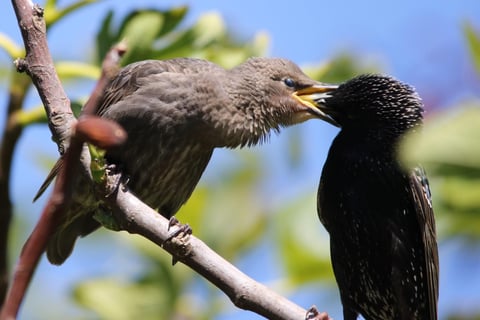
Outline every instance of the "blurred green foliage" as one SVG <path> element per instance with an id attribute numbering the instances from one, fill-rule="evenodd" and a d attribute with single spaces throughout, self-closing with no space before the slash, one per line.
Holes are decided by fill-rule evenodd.
<path id="1" fill-rule="evenodd" d="M 437 228 L 442 237 L 449 237 L 462 235 L 476 238 L 480 237 L 480 148 L 476 147 L 480 139 L 480 101 L 473 101 L 456 107 L 447 112 L 441 112 L 427 119 L 423 131 L 419 134 L 408 136 L 404 144 L 404 160 L 411 165 L 421 163 L 426 169 L 429 176 L 431 185 L 437 219 Z"/>
<path id="2" fill-rule="evenodd" d="M 469 47 L 473 62 L 479 75 L 480 73 L 480 37 L 479 35 L 474 29 L 470 23 L 465 23 L 464 27 L 464 31 L 466 38 L 468 47 Z"/>
<path id="3" fill-rule="evenodd" d="M 479 146 L 480 136 L 480 96 L 452 107 L 445 111 L 440 111 L 426 119 L 424 128 L 420 134 L 412 134 L 405 139 L 401 156 L 405 162 L 411 165 L 420 163 L 425 167 L 430 178 L 437 221 L 438 234 L 443 238 L 447 237 L 462 236 L 477 240 L 480 236 L 480 150 Z M 475 32 L 469 23 L 464 26 L 465 38 L 478 74 L 480 77 L 480 34 Z"/>
<path id="4" fill-rule="evenodd" d="M 114 22 L 114 12 L 110 11 L 103 20 L 101 28 L 97 35 L 97 51 L 96 55 L 97 63 L 102 61 L 107 51 L 116 43 L 124 40 L 127 44 L 129 49 L 122 59 L 122 64 L 128 64 L 135 61 L 150 59 L 165 59 L 186 56 L 207 59 L 229 68 L 241 63 L 249 57 L 263 55 L 268 45 L 268 37 L 260 33 L 251 41 L 235 41 L 227 31 L 224 21 L 218 13 L 213 12 L 203 14 L 194 25 L 185 28 L 180 26 L 188 11 L 187 7 L 183 6 L 165 10 L 149 9 L 137 10 L 129 13 L 117 26 Z"/>

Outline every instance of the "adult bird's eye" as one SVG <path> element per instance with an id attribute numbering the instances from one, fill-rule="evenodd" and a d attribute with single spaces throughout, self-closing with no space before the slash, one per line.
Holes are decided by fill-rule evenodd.
<path id="1" fill-rule="evenodd" d="M 284 81 L 285 85 L 292 88 L 295 87 L 295 81 L 290 78 L 285 78 Z"/>

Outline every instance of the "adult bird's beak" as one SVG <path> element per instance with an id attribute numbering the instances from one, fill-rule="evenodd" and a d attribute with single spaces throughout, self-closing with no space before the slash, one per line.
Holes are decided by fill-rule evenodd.
<path id="1" fill-rule="evenodd" d="M 319 84 L 304 88 L 296 91 L 291 95 L 303 105 L 309 108 L 309 112 L 321 119 L 333 125 L 338 127 L 339 125 L 333 118 L 322 110 L 322 107 L 324 107 L 325 99 L 331 97 L 330 93 L 339 87 L 336 85 L 323 84 Z"/>

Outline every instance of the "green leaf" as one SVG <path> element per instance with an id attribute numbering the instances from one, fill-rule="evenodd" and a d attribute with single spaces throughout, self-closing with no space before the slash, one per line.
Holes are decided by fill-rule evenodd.
<path id="1" fill-rule="evenodd" d="M 119 29 L 120 39 L 126 39 L 129 49 L 123 59 L 125 63 L 152 58 L 154 49 L 155 42 L 162 36 L 171 31 L 174 27 L 178 25 L 183 18 L 186 12 L 186 7 L 179 7 L 168 11 L 148 10 L 135 11 L 126 17 Z"/>
<path id="2" fill-rule="evenodd" d="M 87 144 L 91 157 L 90 172 L 91 170 L 93 181 L 97 183 L 101 183 L 105 180 L 106 165 L 105 154 L 105 150 L 99 148 L 91 144 Z"/>
<path id="3" fill-rule="evenodd" d="M 443 236 L 464 235 L 472 237 L 480 237 L 480 149 L 477 144 L 480 139 L 480 102 L 475 102 L 454 110 L 440 113 L 426 120 L 423 132 L 408 135 L 401 146 L 400 156 L 403 162 L 410 167 L 419 163 L 425 167 L 430 178 L 434 205 L 437 218 L 439 234 Z"/>
<path id="4" fill-rule="evenodd" d="M 143 10 L 134 12 L 125 19 L 120 29 L 120 39 L 124 39 L 128 46 L 128 50 L 122 59 L 127 63 L 137 60 L 143 60 L 151 57 L 153 43 L 164 24 L 164 15 L 158 11 Z"/>
<path id="5" fill-rule="evenodd" d="M 112 23 L 114 14 L 111 9 L 106 15 L 102 21 L 100 29 L 97 34 L 96 38 L 97 52 L 96 61 L 99 65 L 103 60 L 107 53 L 114 44 L 119 41 L 117 34 L 116 36 L 112 30 Z"/>
<path id="6" fill-rule="evenodd" d="M 12 60 L 21 57 L 25 56 L 25 52 L 24 48 L 18 45 L 10 38 L 5 34 L 1 33 L 0 34 L 0 48 L 2 48 L 9 56 Z"/>
<path id="7" fill-rule="evenodd" d="M 22 126 L 27 126 L 36 123 L 47 123 L 47 119 L 45 111 L 43 105 L 38 106 L 27 110 L 22 109 L 18 110 L 15 114 L 15 121 Z"/>
<path id="8" fill-rule="evenodd" d="M 379 67 L 374 64 L 369 64 L 348 53 L 343 53 L 334 57 L 328 61 L 315 66 L 306 67 L 305 70 L 306 74 L 312 78 L 323 82 L 332 83 L 340 83 L 357 75 L 367 73 L 378 73 Z"/>
<path id="9" fill-rule="evenodd" d="M 218 13 L 212 12 L 202 15 L 194 25 L 183 30 L 176 30 L 184 18 L 188 8 L 183 6 L 164 11 L 154 10 L 147 10 L 135 11 L 126 16 L 117 28 L 112 26 L 113 16 L 111 12 L 107 15 L 97 36 L 98 60 L 101 61 L 110 47 L 115 43 L 125 38 L 129 48 L 122 60 L 123 65 L 136 61 L 147 59 L 165 59 L 183 56 L 187 56 L 207 59 L 229 68 L 239 64 L 251 56 L 260 56 L 265 53 L 269 39 L 266 33 L 258 33 L 251 42 L 239 41 L 232 41 L 232 37 L 228 33 L 222 18 Z"/>
<path id="10" fill-rule="evenodd" d="M 477 147 L 480 140 L 480 102 L 476 102 L 468 106 L 446 113 L 441 113 L 426 120 L 424 128 L 420 134 L 413 134 L 407 137 L 403 146 L 403 160 L 412 165 L 417 163 L 421 163 L 428 168 L 430 173 L 443 174 L 473 174 L 478 175 L 480 171 L 480 148 Z"/>
<path id="11" fill-rule="evenodd" d="M 83 7 L 84 7 L 90 4 L 98 2 L 97 0 L 79 0 L 68 5 L 62 8 L 58 8 L 56 1 L 46 1 L 45 6 L 44 16 L 47 28 L 51 27 L 53 25 L 59 21 L 63 18 L 76 11 Z"/>
<path id="12" fill-rule="evenodd" d="M 258 165 L 258 158 L 250 152 L 239 152 L 238 167 L 234 168 L 229 168 L 228 172 L 218 172 L 218 181 L 205 187 L 198 186 L 190 199 L 177 215 L 180 220 L 191 225 L 195 235 L 199 237 L 215 250 L 219 254 L 232 261 L 259 241 L 260 237 L 264 234 L 267 224 L 267 218 L 266 213 L 257 198 L 257 192 L 253 187 L 261 178 L 261 169 Z"/>
<path id="13" fill-rule="evenodd" d="M 100 76 L 101 72 L 100 68 L 94 65 L 86 63 L 79 62 L 65 61 L 55 63 L 55 66 L 57 73 L 62 80 L 75 79 L 81 78 L 98 79 Z"/>
<path id="14" fill-rule="evenodd" d="M 278 213 L 274 222 L 276 241 L 279 247 L 282 264 L 287 272 L 289 282 L 296 286 L 321 280 L 333 283 L 334 279 L 332 269 L 330 262 L 329 247 L 329 238 L 317 216 L 315 205 L 316 196 L 312 193 L 305 197 L 300 198 L 285 206 L 283 211 Z"/>
<path id="15" fill-rule="evenodd" d="M 209 12 L 211 13 L 206 13 L 201 16 L 193 28 L 193 31 L 195 35 L 195 39 L 193 45 L 197 47 L 205 47 L 226 34 L 226 30 L 224 22 L 220 14 L 216 12 Z"/>
<path id="16" fill-rule="evenodd" d="M 464 31 L 473 61 L 475 67 L 478 73 L 480 74 L 480 35 L 476 33 L 471 24 L 467 23 L 464 26 Z"/>
<path id="17" fill-rule="evenodd" d="M 45 9 L 54 8 L 56 6 L 57 2 L 57 0 L 46 0 L 44 6 Z"/>
<path id="18" fill-rule="evenodd" d="M 165 46 L 159 49 L 155 52 L 157 57 L 168 58 L 179 56 L 193 56 L 201 58 L 205 58 L 203 56 L 199 56 L 198 52 L 209 46 L 213 46 L 216 41 L 224 37 L 226 32 L 223 20 L 219 14 L 215 13 L 207 13 L 202 15 L 194 25 L 186 30 L 179 32 L 167 42 Z M 215 48 L 224 50 L 225 45 Z"/>
<path id="19" fill-rule="evenodd" d="M 177 313 L 182 313 L 182 304 L 186 298 L 186 293 L 195 273 L 183 264 L 172 265 L 171 256 L 156 245 L 144 238 L 125 234 L 119 234 L 120 238 L 125 238 L 126 245 L 133 244 L 139 255 L 133 257 L 143 269 L 140 277 L 121 280 L 106 277 L 87 281 L 78 285 L 74 291 L 74 298 L 80 305 L 95 312 L 103 319 L 173 319 Z"/>
<path id="20" fill-rule="evenodd" d="M 117 280 L 105 278 L 107 279 L 101 279 L 85 281 L 74 290 L 74 298 L 82 306 L 95 312 L 103 319 L 127 320 L 132 319 L 169 319 L 171 307 L 169 306 L 168 291 L 162 289 L 162 282 L 130 283 L 122 283 Z"/>
<path id="21" fill-rule="evenodd" d="M 450 177 L 445 177 L 446 181 L 442 183 L 438 191 L 440 192 L 445 206 L 467 212 L 477 211 L 477 213 L 480 213 L 480 198 L 479 194 L 480 190 L 480 182 L 478 181 L 478 177 L 460 176 L 454 176 Z"/>
<path id="22" fill-rule="evenodd" d="M 163 26 L 159 31 L 157 35 L 158 39 L 159 38 L 173 31 L 180 23 L 185 17 L 188 11 L 188 7 L 186 6 L 179 6 L 168 10 L 162 11 L 164 17 L 164 21 Z"/>
<path id="23" fill-rule="evenodd" d="M 71 101 L 71 108 L 74 114 L 74 116 L 78 118 L 80 114 L 84 104 L 87 101 L 85 100 L 73 100 L 75 101 Z"/>

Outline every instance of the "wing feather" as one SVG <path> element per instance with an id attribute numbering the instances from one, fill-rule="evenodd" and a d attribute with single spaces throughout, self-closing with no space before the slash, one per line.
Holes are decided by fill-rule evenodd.
<path id="1" fill-rule="evenodd" d="M 418 222 L 422 233 L 422 239 L 424 248 L 426 265 L 428 293 L 429 319 L 434 320 L 438 319 L 437 310 L 437 304 L 439 292 L 438 284 L 439 278 L 439 264 L 438 251 L 436 239 L 436 231 L 434 214 L 429 185 L 425 172 L 423 168 L 415 168 L 410 177 L 410 184 L 416 206 Z"/>

